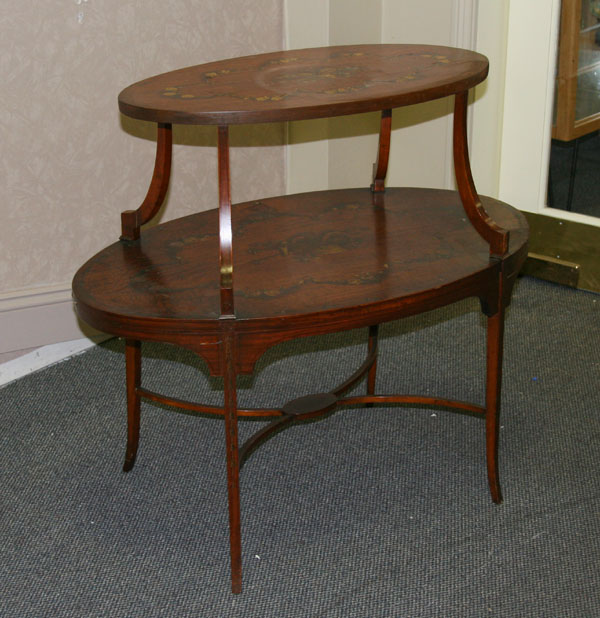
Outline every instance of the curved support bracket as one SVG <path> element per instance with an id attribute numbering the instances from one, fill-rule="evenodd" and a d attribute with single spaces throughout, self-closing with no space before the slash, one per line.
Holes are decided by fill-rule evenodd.
<path id="1" fill-rule="evenodd" d="M 121 215 L 122 229 L 121 239 L 133 241 L 138 239 L 140 235 L 140 227 L 152 219 L 158 212 L 164 201 L 167 191 L 170 178 L 172 155 L 172 124 L 158 123 L 157 146 L 154 171 L 152 179 L 146 196 L 142 203 L 137 210 L 124 211 Z"/>
<path id="2" fill-rule="evenodd" d="M 470 166 L 467 141 L 467 122 L 468 90 L 455 94 L 453 145 L 455 175 L 458 188 L 465 212 L 474 228 L 490 246 L 490 255 L 500 257 L 508 252 L 509 240 L 509 231 L 502 228 L 497 224 L 493 220 L 484 209 L 475 187 Z"/>
<path id="3" fill-rule="evenodd" d="M 388 167 L 391 136 L 391 131 L 392 109 L 386 109 L 381 111 L 381 117 L 378 152 L 377 160 L 374 165 L 373 174 L 373 182 L 370 189 L 375 193 L 377 193 L 385 191 L 385 179 Z"/>
<path id="4" fill-rule="evenodd" d="M 233 288 L 233 261 L 231 207 L 229 150 L 229 141 L 228 126 L 218 126 L 218 171 L 219 193 L 219 253 L 220 275 L 220 294 L 221 316 L 234 316 Z"/>

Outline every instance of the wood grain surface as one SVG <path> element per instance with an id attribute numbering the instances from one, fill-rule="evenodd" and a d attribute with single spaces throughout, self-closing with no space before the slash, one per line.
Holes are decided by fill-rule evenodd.
<path id="1" fill-rule="evenodd" d="M 485 79 L 488 71 L 488 60 L 483 56 L 471 51 L 440 46 L 418 45 L 357 45 L 286 51 L 236 58 L 180 69 L 146 79 L 124 89 L 119 96 L 119 106 L 122 113 L 130 117 L 157 122 L 183 124 L 228 124 L 281 121 L 325 117 L 385 109 L 431 100 L 466 90 Z"/>
<path id="2" fill-rule="evenodd" d="M 233 206 L 234 266 L 236 321 L 266 319 L 283 326 L 282 319 L 302 314 L 345 311 L 355 307 L 362 311 L 370 305 L 392 301 L 399 303 L 411 296 L 459 283 L 463 279 L 490 268 L 489 247 L 467 220 L 458 193 L 442 190 L 389 188 L 376 199 L 369 189 L 336 190 L 271 198 Z M 130 243 L 118 242 L 106 248 L 81 268 L 74 279 L 74 290 L 80 310 L 84 304 L 99 313 L 173 321 L 215 321 L 219 319 L 218 210 L 214 209 L 172 221 L 144 231 L 140 240 Z M 509 255 L 518 253 L 527 241 L 527 225 L 523 216 L 511 207 L 490 198 L 483 198 L 486 209 L 512 235 Z"/>

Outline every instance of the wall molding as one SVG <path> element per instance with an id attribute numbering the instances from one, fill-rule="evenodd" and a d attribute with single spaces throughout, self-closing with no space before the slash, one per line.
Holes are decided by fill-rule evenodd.
<path id="1" fill-rule="evenodd" d="M 10 361 L 0 364 L 0 387 L 4 386 L 31 373 L 61 362 L 82 353 L 100 342 L 87 338 L 70 341 L 44 346 Z M 100 340 L 108 338 L 108 335 L 101 335 Z"/>
<path id="2" fill-rule="evenodd" d="M 42 286 L 32 288 L 0 293 L 0 313 L 24 308 L 61 303 L 71 299 L 71 289 L 69 284 L 58 284 L 54 285 Z"/>
<path id="3" fill-rule="evenodd" d="M 0 294 L 0 354 L 15 351 L 85 338 L 95 341 L 102 337 L 102 333 L 80 322 L 74 312 L 70 284 L 59 284 L 9 292 Z"/>

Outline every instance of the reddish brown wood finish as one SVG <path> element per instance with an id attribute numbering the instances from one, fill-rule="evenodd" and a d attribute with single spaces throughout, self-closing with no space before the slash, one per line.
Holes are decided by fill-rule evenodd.
<path id="1" fill-rule="evenodd" d="M 228 127 L 221 125 L 218 129 L 218 167 L 219 189 L 219 251 L 220 273 L 220 315 L 225 316 L 234 316 L 233 280 L 233 258 L 232 235 L 231 206 L 230 179 L 229 152 Z"/>
<path id="2" fill-rule="evenodd" d="M 182 69 L 149 78 L 128 87 L 119 94 L 120 111 L 130 117 L 162 123 L 231 125 L 240 123 L 269 122 L 328 117 L 393 108 L 422 102 L 465 91 L 485 79 L 488 71 L 488 62 L 484 56 L 470 51 L 440 46 L 416 45 L 356 45 L 287 51 L 231 59 Z"/>
<path id="3" fill-rule="evenodd" d="M 381 117 L 379 141 L 377 160 L 374 166 L 374 173 L 373 182 L 371 188 L 373 192 L 379 193 L 385 191 L 385 180 L 387 173 L 391 140 L 392 109 L 382 111 Z"/>
<path id="4" fill-rule="evenodd" d="M 78 270 L 72 286 L 78 315 L 96 328 L 126 338 L 128 433 L 124 470 L 131 470 L 137 454 L 141 398 L 200 413 L 224 416 L 228 492 L 232 591 L 242 590 L 239 468 L 257 446 L 286 425 L 327 414 L 342 406 L 392 404 L 440 406 L 485 417 L 488 481 L 494 502 L 502 501 L 497 464 L 504 313 L 516 275 L 526 256 L 528 231 L 524 216 L 505 204 L 477 194 L 471 173 L 467 148 L 466 118 L 468 90 L 487 75 L 487 59 L 472 52 L 439 47 L 408 45 L 366 45 L 282 52 L 218 62 L 161 75 L 130 86 L 119 97 L 120 110 L 127 115 L 159 123 L 155 169 L 147 196 L 138 209 L 122 213 L 122 240 L 98 253 Z M 324 191 L 231 204 L 228 125 L 332 116 L 378 110 L 383 112 L 372 188 Z M 376 393 L 378 324 L 438 307 L 472 296 L 478 297 L 488 320 L 485 405 L 418 394 Z M 272 345 L 292 338 L 356 328 L 369 328 L 367 358 L 349 378 L 326 393 L 309 394 L 274 408 L 239 409 L 237 404 L 236 375 L 251 372 L 257 359 Z M 446 96 L 455 95 L 454 124 L 454 157 L 458 192 L 427 189 L 385 188 L 391 136 L 392 108 Z M 140 227 L 157 214 L 168 188 L 171 162 L 171 123 L 217 124 L 219 208 L 162 224 L 140 233 Z M 185 401 L 142 388 L 140 340 L 162 341 L 187 347 L 204 358 L 212 374 L 224 378 L 223 407 Z M 271 418 L 271 422 L 238 446 L 238 418 L 242 416 Z M 366 376 L 366 395 L 343 396 Z"/>
<path id="5" fill-rule="evenodd" d="M 455 95 L 454 126 L 453 143 L 455 172 L 458 188 L 466 213 L 473 226 L 490 245 L 490 255 L 503 256 L 508 249 L 509 232 L 497 225 L 484 209 L 475 187 L 470 167 L 467 144 L 467 116 L 468 92 L 464 91 Z"/>
<path id="6" fill-rule="evenodd" d="M 498 262 L 489 260 L 489 246 L 467 222 L 458 193 L 441 190 L 388 188 L 381 196 L 380 206 L 373 206 L 374 197 L 369 189 L 335 190 L 271 198 L 234 205 L 236 330 L 248 345 L 250 336 L 260 346 L 260 338 L 272 332 L 284 333 L 289 330 L 331 332 L 346 324 L 362 326 L 439 306 L 468 295 L 496 299 Z M 83 266 L 73 282 L 79 312 L 102 328 L 120 335 L 179 342 L 178 336 L 202 335 L 208 359 L 213 356 L 210 333 L 218 338 L 220 310 L 219 269 L 216 259 L 219 253 L 219 218 L 217 209 L 188 216 L 145 230 L 139 242 L 112 244 Z M 499 201 L 484 197 L 482 202 L 494 218 L 513 233 L 507 259 L 509 273 L 516 271 L 524 255 L 528 229 L 523 215 Z M 251 369 L 244 359 L 239 366 Z"/>
<path id="7" fill-rule="evenodd" d="M 139 238 L 141 226 L 151 220 L 158 212 L 165 198 L 169 184 L 172 155 L 172 128 L 170 124 L 159 124 L 157 132 L 157 149 L 153 176 L 146 196 L 139 208 L 135 210 L 124 211 L 121 216 L 122 222 L 122 240 L 135 240 Z"/>
<path id="8" fill-rule="evenodd" d="M 369 370 L 367 381 L 367 393 L 372 396 L 375 392 L 376 378 L 377 361 L 375 355 L 372 365 Z M 368 347 L 369 353 L 376 351 L 378 339 L 378 325 L 374 325 L 369 328 L 369 332 Z"/>
<path id="9" fill-rule="evenodd" d="M 236 348 L 234 321 L 225 317 L 222 321 L 222 339 L 223 343 L 221 347 L 224 388 L 225 429 L 228 493 L 232 592 L 237 593 L 241 592 L 242 582 L 241 559 L 241 528 L 239 482 L 239 461 L 236 380 L 235 362 Z"/>
<path id="10" fill-rule="evenodd" d="M 141 346 L 139 341 L 126 339 L 126 377 L 127 399 L 127 419 L 128 423 L 127 444 L 125 459 L 123 469 L 126 472 L 132 469 L 136 459 L 139 437 L 141 400 L 139 391 L 141 384 Z"/>
<path id="11" fill-rule="evenodd" d="M 499 422 L 502 370 L 504 323 L 505 299 L 503 289 L 506 285 L 504 273 L 500 272 L 498 276 L 498 282 L 499 292 L 497 305 L 494 314 L 488 317 L 487 334 L 487 346 L 486 405 L 485 409 L 486 431 L 486 456 L 489 487 L 493 501 L 498 504 L 502 502 L 502 495 L 499 481 L 498 466 Z"/>

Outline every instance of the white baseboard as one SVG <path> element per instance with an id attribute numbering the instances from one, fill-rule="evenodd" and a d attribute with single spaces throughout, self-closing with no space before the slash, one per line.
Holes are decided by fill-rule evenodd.
<path id="1" fill-rule="evenodd" d="M 92 339 L 86 338 L 44 346 L 23 355 L 10 361 L 0 364 L 0 387 L 1 387 L 22 377 L 29 374 L 77 355 L 94 346 L 101 340 L 108 338 L 108 335 L 101 335 Z"/>
<path id="2" fill-rule="evenodd" d="M 81 323 L 74 313 L 70 284 L 60 284 L 25 290 L 21 290 L 0 294 L 0 354 L 63 342 L 68 342 L 87 337 L 94 339 L 100 337 L 101 333 Z"/>
<path id="3" fill-rule="evenodd" d="M 80 353 L 110 336 L 82 324 L 74 313 L 70 284 L 61 284 L 0 294 L 0 354 L 21 350 L 36 348 L 32 351 L 0 365 L 0 387 L 28 374 Z"/>

